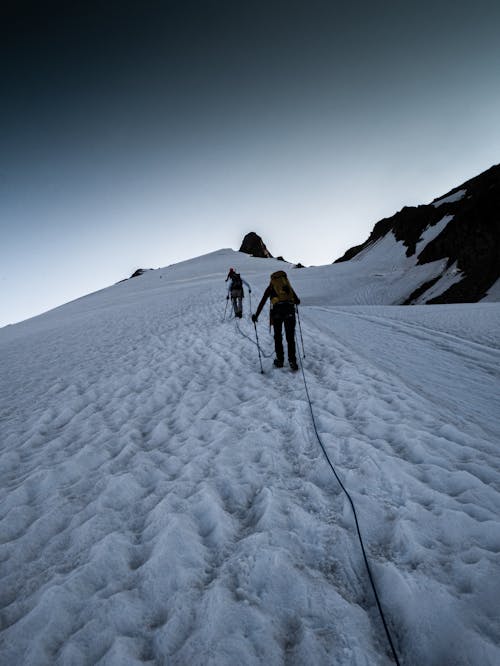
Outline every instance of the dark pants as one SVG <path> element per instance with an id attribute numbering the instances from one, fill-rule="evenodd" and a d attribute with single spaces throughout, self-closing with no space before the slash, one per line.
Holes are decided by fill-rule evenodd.
<path id="1" fill-rule="evenodd" d="M 238 316 L 242 314 L 242 309 L 243 289 L 231 289 L 231 298 L 235 316 Z"/>
<path id="2" fill-rule="evenodd" d="M 274 329 L 274 336 L 276 357 L 280 361 L 284 361 L 284 353 L 282 335 L 284 325 L 288 351 L 288 358 L 289 362 L 296 362 L 295 333 L 295 326 L 296 322 L 295 315 L 295 308 L 293 303 L 278 303 L 273 306 L 271 314 L 271 319 Z"/>

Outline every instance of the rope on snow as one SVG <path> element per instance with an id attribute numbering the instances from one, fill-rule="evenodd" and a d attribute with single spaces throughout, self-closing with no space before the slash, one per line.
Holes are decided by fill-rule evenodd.
<path id="1" fill-rule="evenodd" d="M 301 362 L 300 365 L 306 394 L 311 416 L 314 432 L 327 462 L 342 490 L 345 494 L 351 507 L 354 517 L 358 539 L 361 547 L 363 558 L 378 609 L 392 653 L 396 665 L 400 666 L 400 664 L 387 622 L 383 610 L 376 587 L 367 556 L 358 520 L 356 509 L 353 501 L 349 493 L 342 482 L 328 454 L 319 434 L 303 366 Z"/>

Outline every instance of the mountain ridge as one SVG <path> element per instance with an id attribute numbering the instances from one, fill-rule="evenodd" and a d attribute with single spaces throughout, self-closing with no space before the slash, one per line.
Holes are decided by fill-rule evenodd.
<path id="1" fill-rule="evenodd" d="M 348 249 L 334 264 L 350 261 L 391 233 L 397 242 L 402 242 L 406 249 L 406 257 L 416 257 L 415 265 L 422 265 L 441 260 L 446 260 L 442 271 L 427 281 L 416 284 L 401 303 L 408 304 L 420 301 L 430 304 L 436 303 L 477 302 L 486 296 L 489 290 L 500 277 L 500 163 L 453 188 L 430 203 L 417 206 L 405 206 L 397 213 L 376 223 L 366 242 Z M 432 295 L 432 288 L 453 265 L 463 276 L 438 295 Z M 448 216 L 449 218 L 443 228 L 422 247 L 417 248 L 424 232 L 442 222 Z"/>

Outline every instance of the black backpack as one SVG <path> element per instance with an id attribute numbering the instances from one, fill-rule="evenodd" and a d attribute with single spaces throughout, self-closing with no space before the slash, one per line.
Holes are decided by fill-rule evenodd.
<path id="1" fill-rule="evenodd" d="M 232 289 L 242 289 L 243 285 L 241 277 L 238 273 L 233 273 L 232 278 L 231 290 Z"/>

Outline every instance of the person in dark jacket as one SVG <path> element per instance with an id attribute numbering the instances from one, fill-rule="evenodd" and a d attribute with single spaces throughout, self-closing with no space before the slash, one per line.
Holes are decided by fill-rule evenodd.
<path id="1" fill-rule="evenodd" d="M 268 298 L 272 301 L 270 315 L 271 323 L 274 329 L 274 337 L 276 357 L 274 361 L 275 366 L 281 368 L 284 364 L 284 353 L 282 333 L 284 327 L 287 344 L 288 360 L 292 370 L 298 370 L 296 357 L 295 334 L 296 319 L 295 314 L 295 306 L 300 304 L 300 300 L 290 284 L 284 270 L 272 274 L 270 283 L 266 289 L 254 315 L 252 315 L 252 320 L 255 324 Z"/>
<path id="2" fill-rule="evenodd" d="M 243 283 L 247 286 L 249 292 L 251 295 L 251 289 L 249 283 L 244 279 L 231 267 L 225 281 L 229 281 L 227 299 L 231 298 L 235 317 L 242 318 L 242 305 L 244 296 Z"/>

